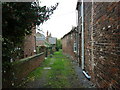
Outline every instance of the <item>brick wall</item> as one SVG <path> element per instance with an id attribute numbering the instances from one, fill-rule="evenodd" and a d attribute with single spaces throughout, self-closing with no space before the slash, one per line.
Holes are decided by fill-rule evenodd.
<path id="1" fill-rule="evenodd" d="M 41 64 L 45 57 L 45 53 L 40 53 L 42 54 L 38 54 L 31 57 L 22 59 L 18 61 L 16 61 L 10 64 L 13 64 L 9 66 L 10 70 L 8 71 L 5 72 L 7 73 L 3 73 L 2 80 L 2 88 L 9 88 L 16 87 L 22 83 L 23 83 L 23 82 L 29 73 L 35 69 Z"/>
<path id="2" fill-rule="evenodd" d="M 76 60 L 77 62 L 78 57 L 77 56 L 77 52 L 74 52 L 74 41 L 76 41 L 76 31 L 72 31 L 70 32 L 63 37 L 62 40 L 62 45 L 63 53 L 69 55 L 71 59 Z"/>
<path id="3" fill-rule="evenodd" d="M 78 55 L 79 59 L 78 58 L 79 61 L 78 62 L 80 67 L 82 63 L 81 60 L 81 32 L 79 32 L 78 36 L 79 34 L 78 43 L 78 49 L 79 57 Z"/>
<path id="4" fill-rule="evenodd" d="M 120 60 L 120 22 L 120 1 L 119 3 L 115 2 L 95 2 L 97 3 L 93 3 L 93 7 L 92 8 L 92 3 L 84 3 L 85 7 L 84 8 L 84 12 L 85 24 L 84 22 L 85 28 L 85 67 L 86 71 L 88 71 L 88 72 L 92 78 L 91 79 L 96 85 L 98 87 L 116 88 L 120 88 L 119 83 L 120 85 Z"/>
<path id="5" fill-rule="evenodd" d="M 84 3 L 84 38 L 85 40 L 84 41 L 85 45 L 84 43 L 85 47 L 84 45 L 85 55 L 85 69 L 90 75 L 92 79 L 91 79 L 95 84 L 96 82 L 95 81 L 95 77 L 93 68 L 93 64 L 92 57 L 93 59 L 92 52 L 93 49 L 92 44 L 92 24 L 93 26 L 92 19 L 93 19 L 92 14 L 92 10 L 93 12 L 92 7 L 92 2 L 86 2 L 88 3 Z"/>
<path id="6" fill-rule="evenodd" d="M 35 54 L 34 49 L 35 51 L 35 45 L 36 47 L 35 43 L 36 45 L 35 41 L 36 43 L 35 39 L 36 41 L 35 36 L 35 32 L 36 34 L 35 27 L 33 27 L 32 30 L 32 34 L 31 35 L 27 35 L 25 38 L 24 43 L 24 48 L 23 46 L 24 50 L 24 57 L 28 57 L 34 55 Z"/>

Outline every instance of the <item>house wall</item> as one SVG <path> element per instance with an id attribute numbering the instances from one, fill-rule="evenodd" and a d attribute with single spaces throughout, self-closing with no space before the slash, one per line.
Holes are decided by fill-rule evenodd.
<path id="1" fill-rule="evenodd" d="M 44 46 L 44 42 L 46 41 L 43 40 L 37 40 L 36 42 L 36 46 Z"/>
<path id="2" fill-rule="evenodd" d="M 82 63 L 81 60 L 81 47 L 82 49 L 81 44 L 81 32 L 79 32 L 78 37 L 78 45 L 77 43 L 78 47 L 78 51 L 79 55 L 78 56 L 78 61 L 80 68 Z"/>
<path id="3" fill-rule="evenodd" d="M 93 17 L 94 19 L 93 24 L 94 22 L 93 31 L 95 33 L 93 37 L 95 42 L 94 45 L 95 50 L 94 52 L 95 56 L 94 60 L 95 64 L 94 72 L 99 74 L 96 75 L 96 82 L 100 83 L 98 85 L 98 86 L 103 87 L 112 87 L 116 88 L 118 87 L 120 88 L 119 84 L 120 82 L 120 66 L 119 68 L 120 62 L 119 63 L 120 55 L 120 24 L 117 22 L 120 22 L 120 13 L 117 12 L 120 11 L 120 8 L 118 8 L 120 5 L 120 3 L 99 3 L 101 4 L 97 3 L 94 6 L 94 8 L 97 7 L 94 11 L 94 15 L 97 15 Z M 97 9 L 97 8 L 102 8 L 98 10 Z M 99 4 L 99 6 L 97 5 Z M 96 31 L 97 30 L 99 31 Z"/>
<path id="4" fill-rule="evenodd" d="M 81 57 L 82 53 L 81 52 L 82 48 L 81 41 L 82 43 L 81 38 L 81 34 L 82 28 L 82 24 L 81 11 L 80 12 L 81 8 L 81 3 L 79 2 L 77 7 L 78 11 L 78 18 L 77 16 L 78 20 L 77 18 L 78 22 L 77 30 L 78 32 L 78 45 L 77 43 L 78 47 L 78 54 L 79 52 L 78 58 L 79 62 L 78 62 L 80 67 L 81 67 L 82 61 L 81 62 Z"/>
<path id="5" fill-rule="evenodd" d="M 85 32 L 84 36 L 85 40 L 85 69 L 89 74 L 91 77 L 91 81 L 98 87 L 104 88 L 102 87 L 111 88 L 120 88 L 119 84 L 120 82 L 120 66 L 119 68 L 120 63 L 119 59 L 120 59 L 120 21 L 120 1 L 119 3 L 115 2 L 98 2 L 91 4 L 93 3 L 87 2 L 85 3 L 84 4 L 84 21 L 85 19 L 84 28 Z M 80 13 L 79 11 L 78 13 Z"/>
<path id="6" fill-rule="evenodd" d="M 36 38 L 35 40 L 35 27 L 33 27 L 32 30 L 32 34 L 31 35 L 27 35 L 25 38 L 24 43 L 24 57 L 28 57 L 34 55 L 35 54 L 34 49 L 35 51 L 36 42 L 35 44 L 36 40 L 35 42 Z"/>
<path id="7" fill-rule="evenodd" d="M 93 66 L 94 68 L 93 64 L 94 66 L 93 59 L 93 54 L 92 56 L 93 52 L 93 44 L 92 46 L 93 42 L 92 44 L 93 39 L 92 38 L 93 32 L 93 28 L 92 27 L 93 23 L 92 18 L 93 20 L 92 13 L 93 12 L 92 8 L 93 10 L 92 6 L 92 2 L 86 2 L 88 3 L 84 3 L 84 23 L 85 21 L 84 26 L 84 40 L 85 38 L 84 43 L 85 43 L 84 46 L 85 54 L 84 52 L 85 56 L 85 67 L 86 73 L 87 71 L 90 75 L 92 79 L 91 79 L 95 84 L 95 80 L 94 69 Z"/>
<path id="8" fill-rule="evenodd" d="M 70 57 L 72 60 L 76 60 L 77 63 L 77 58 L 78 60 L 77 55 L 77 54 L 78 53 L 74 52 L 74 46 L 73 48 L 74 44 L 74 41 L 77 41 L 75 40 L 76 34 L 75 32 L 72 32 L 68 34 L 63 38 L 62 39 L 62 45 L 63 53 L 69 56 L 70 56 Z"/>
<path id="9" fill-rule="evenodd" d="M 37 32 L 36 35 L 36 46 L 44 46 L 45 38 L 45 36 L 41 33 Z"/>

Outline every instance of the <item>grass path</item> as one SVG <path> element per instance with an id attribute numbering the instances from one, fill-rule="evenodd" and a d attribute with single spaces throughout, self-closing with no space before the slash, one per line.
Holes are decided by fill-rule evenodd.
<path id="1" fill-rule="evenodd" d="M 49 57 L 46 59 L 44 61 L 41 65 L 40 67 L 39 67 L 35 70 L 29 74 L 25 82 L 26 83 L 22 85 L 22 87 L 29 88 L 80 88 L 82 87 L 79 82 L 78 78 L 70 61 L 69 58 L 68 58 L 62 54 L 62 51 L 58 51 L 60 52 L 55 52 L 54 55 L 51 56 L 53 57 Z M 46 68 L 48 69 L 45 69 Z"/>

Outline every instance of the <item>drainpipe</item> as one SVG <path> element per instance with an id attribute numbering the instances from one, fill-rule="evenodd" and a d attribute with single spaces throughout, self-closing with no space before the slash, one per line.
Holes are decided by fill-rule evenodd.
<path id="1" fill-rule="evenodd" d="M 93 32 L 93 14 L 94 12 L 93 3 L 94 5 L 93 1 L 95 0 L 92 0 L 92 21 L 91 19 L 92 24 L 91 37 L 92 42 L 91 45 L 92 49 L 91 47 L 91 56 L 92 66 L 92 70 L 94 70 L 94 56 L 93 52 L 94 48 L 93 50 L 94 43 Z"/>
<path id="2" fill-rule="evenodd" d="M 78 61 L 78 66 L 80 66 L 80 59 L 79 56 L 80 58 L 79 52 L 80 48 L 79 45 L 80 45 L 79 40 L 80 36 L 79 38 L 79 30 L 77 26 L 77 38 L 76 36 L 77 40 L 77 49 Z"/>
<path id="3" fill-rule="evenodd" d="M 92 77 L 87 74 L 89 73 L 86 73 L 84 66 L 84 9 L 83 0 L 82 1 L 81 8 L 82 12 L 81 10 L 82 22 L 82 32 L 80 33 L 82 33 L 81 37 L 82 41 L 81 45 L 82 47 L 82 57 L 81 55 L 82 63 L 82 67 L 83 73 L 89 81 L 90 79 Z"/>
<path id="4" fill-rule="evenodd" d="M 81 9 L 82 22 L 82 30 L 81 34 L 82 44 L 81 42 L 82 50 L 82 57 L 81 55 L 82 62 L 82 66 L 81 64 L 83 70 L 84 68 L 84 17 L 83 4 L 83 0 L 82 0 Z"/>

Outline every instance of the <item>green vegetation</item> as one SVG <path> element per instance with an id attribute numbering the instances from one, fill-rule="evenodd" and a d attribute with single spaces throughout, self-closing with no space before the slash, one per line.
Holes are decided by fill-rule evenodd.
<path id="1" fill-rule="evenodd" d="M 3 30 L 2 35 L 2 55 L 3 63 L 7 61 L 8 61 L 9 63 L 11 58 L 14 62 L 16 59 L 17 58 L 23 58 L 23 42 L 24 38 L 26 35 L 30 35 L 32 32 L 32 28 L 33 28 L 37 25 L 39 25 L 43 23 L 48 20 L 53 13 L 53 11 L 57 8 L 58 4 L 58 3 L 54 6 L 49 7 L 43 6 L 39 6 L 39 2 L 37 1 L 33 1 L 35 2 L 2 2 L 2 32 Z"/>
<path id="2" fill-rule="evenodd" d="M 42 73 L 44 72 L 44 67 L 48 66 L 50 62 L 50 55 L 48 58 L 44 60 L 40 66 L 41 67 L 36 68 L 35 70 L 29 73 L 29 74 L 23 82 L 18 86 L 16 87 L 26 87 L 25 84 L 29 82 L 31 82 L 38 79 L 42 77 Z"/>
<path id="3" fill-rule="evenodd" d="M 52 58 L 49 57 L 46 59 L 45 60 L 40 67 L 39 67 L 28 75 L 28 82 L 33 82 L 40 79 L 41 80 L 42 78 L 46 78 L 44 79 L 45 81 L 45 82 L 44 84 L 42 80 L 42 82 L 40 81 L 42 83 L 42 87 L 47 88 L 72 88 L 76 87 L 79 88 L 81 87 L 79 83 L 77 75 L 76 75 L 72 65 L 69 59 L 70 58 L 68 58 L 62 54 L 62 53 L 61 49 L 59 52 L 55 52 L 53 56 L 52 54 Z M 43 69 L 46 67 L 50 67 L 52 69 Z"/>
<path id="4" fill-rule="evenodd" d="M 37 54 L 41 52 L 40 51 L 41 47 L 39 46 L 37 47 L 36 48 L 36 52 Z"/>
<path id="5" fill-rule="evenodd" d="M 29 74 L 28 77 L 29 79 L 33 78 L 36 79 L 40 78 L 43 70 L 43 68 L 48 66 L 50 62 L 50 57 L 47 58 L 47 59 L 43 61 L 42 65 Z"/>
<path id="6" fill-rule="evenodd" d="M 44 6 L 40 6 L 38 0 L 32 1 L 34 2 L 2 2 L 2 39 L 0 35 L 0 40 L 2 40 L 2 65 L 3 85 L 4 83 L 3 87 L 4 86 L 8 83 L 3 82 L 6 81 L 10 78 L 6 76 L 7 72 L 8 74 L 10 70 L 11 71 L 11 62 L 24 58 L 24 40 L 26 36 L 31 34 L 33 29 L 35 30 L 36 25 L 38 25 L 42 24 L 50 18 L 50 17 L 53 13 L 56 8 L 57 8 L 58 4 L 57 2 L 56 5 L 50 7 Z M 14 76 L 12 71 L 11 74 L 12 80 Z M 11 84 L 9 85 L 12 85 L 12 82 L 10 82 Z"/>
<path id="7" fill-rule="evenodd" d="M 59 51 L 59 49 L 62 49 L 62 44 L 61 39 L 57 39 L 56 48 L 57 51 Z"/>

